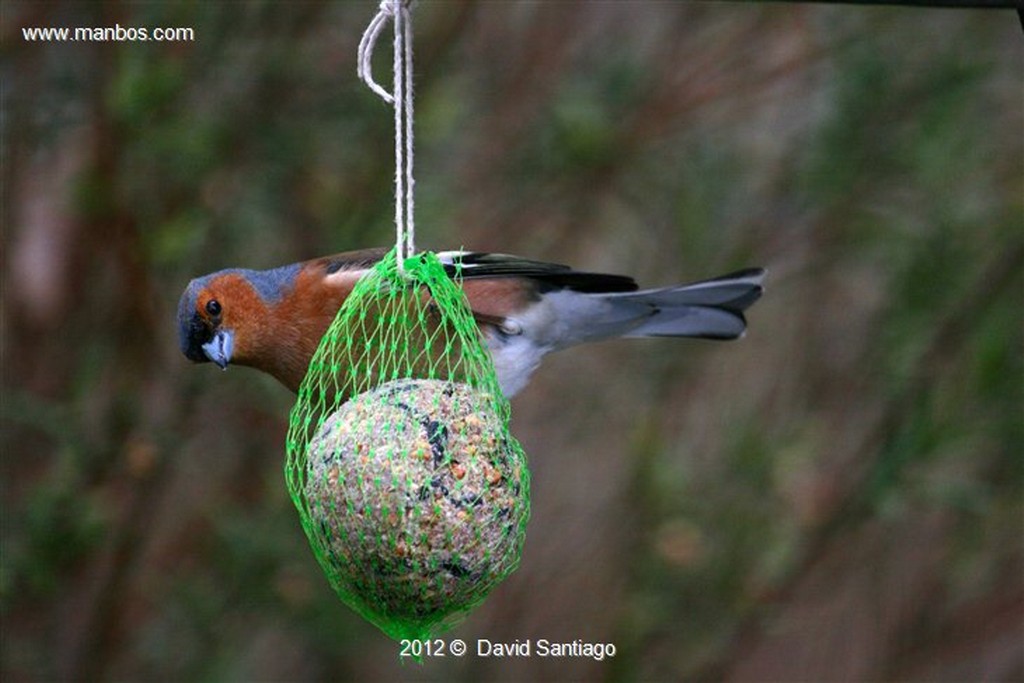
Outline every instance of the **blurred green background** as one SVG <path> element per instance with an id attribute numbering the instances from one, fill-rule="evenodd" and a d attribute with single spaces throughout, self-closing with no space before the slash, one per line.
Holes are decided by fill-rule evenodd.
<path id="1" fill-rule="evenodd" d="M 770 269 L 766 297 L 751 311 L 749 335 L 736 343 L 666 340 L 613 341 L 550 357 L 530 387 L 513 401 L 513 428 L 532 460 L 533 512 L 521 568 L 451 637 L 615 642 L 614 660 L 451 658 L 401 665 L 395 645 L 337 601 L 312 557 L 283 483 L 283 442 L 292 395 L 254 370 L 190 366 L 177 349 L 174 307 L 189 278 L 228 266 L 263 267 L 392 241 L 392 113 L 355 78 L 356 47 L 376 2 L 6 2 L 3 12 L 2 471 L 2 672 L 3 680 L 230 681 L 449 680 L 1011 681 L 1024 679 L 1024 334 L 1024 42 L 1015 12 L 750 3 L 423 1 L 416 9 L 417 222 L 420 247 L 496 250 L 636 276 L 643 286 L 669 284 L 760 264 Z M 193 43 L 46 43 L 25 41 L 23 26 L 193 27 Z M 389 84 L 388 37 L 376 60 L 378 79 Z"/>

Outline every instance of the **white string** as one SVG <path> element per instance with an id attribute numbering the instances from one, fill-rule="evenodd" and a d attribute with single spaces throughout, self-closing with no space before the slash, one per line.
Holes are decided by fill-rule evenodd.
<path id="1" fill-rule="evenodd" d="M 395 108 L 395 197 L 396 252 L 399 270 L 404 270 L 404 260 L 415 252 L 413 209 L 414 205 L 413 152 L 413 93 L 412 89 L 413 71 L 411 10 L 411 0 L 382 0 L 378 12 L 365 31 L 359 46 L 357 71 L 359 78 L 379 96 Z M 372 55 L 378 38 L 389 18 L 394 22 L 393 66 L 394 92 L 390 94 L 372 78 Z"/>
<path id="2" fill-rule="evenodd" d="M 392 8 L 388 0 L 383 0 L 380 5 L 380 9 L 367 28 L 361 39 L 358 50 L 357 74 L 361 80 L 390 105 L 394 100 L 393 96 L 375 82 L 372 75 L 372 59 L 373 50 L 380 33 L 392 12 Z"/>

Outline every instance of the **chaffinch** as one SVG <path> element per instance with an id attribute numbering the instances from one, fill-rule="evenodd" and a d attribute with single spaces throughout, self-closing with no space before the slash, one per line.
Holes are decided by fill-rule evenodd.
<path id="1" fill-rule="evenodd" d="M 492 356 L 502 392 L 510 397 L 523 388 L 545 354 L 581 343 L 620 337 L 689 337 L 733 340 L 746 332 L 743 312 L 761 296 L 763 269 L 747 269 L 709 280 L 641 291 L 632 277 L 576 271 L 567 266 L 496 254 L 454 251 L 437 253 L 440 259 L 453 274 L 456 262 L 461 265 L 462 287 Z M 212 362 L 224 370 L 230 364 L 245 365 L 267 372 L 296 393 L 322 336 L 359 278 L 388 252 L 384 249 L 369 249 L 325 257 L 269 270 L 227 269 L 192 280 L 181 298 L 178 311 L 179 337 L 182 352 L 192 362 Z"/>

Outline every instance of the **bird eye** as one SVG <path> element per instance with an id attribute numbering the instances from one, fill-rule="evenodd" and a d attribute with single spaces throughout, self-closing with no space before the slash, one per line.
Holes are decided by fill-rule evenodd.
<path id="1" fill-rule="evenodd" d="M 212 316 L 218 316 L 221 312 L 221 306 L 217 300 L 211 298 L 206 304 L 205 308 L 208 314 Z"/>

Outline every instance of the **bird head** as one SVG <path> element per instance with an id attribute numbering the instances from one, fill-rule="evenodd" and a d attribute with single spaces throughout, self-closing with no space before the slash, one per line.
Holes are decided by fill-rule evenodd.
<path id="1" fill-rule="evenodd" d="M 237 298 L 245 284 L 237 281 L 237 275 L 226 272 L 220 272 L 191 281 L 180 300 L 178 311 L 179 341 L 182 352 L 189 359 L 195 362 L 213 362 L 224 370 L 231 361 L 235 350 L 236 326 L 235 317 Z"/>
<path id="2" fill-rule="evenodd" d="M 191 281 L 180 299 L 178 311 L 179 341 L 181 350 L 186 357 L 195 362 L 212 362 L 224 370 L 230 363 L 247 364 L 260 352 L 258 348 L 262 328 L 266 326 L 269 319 L 269 311 L 292 287 L 298 266 L 288 266 L 270 271 L 254 271 L 242 269 L 223 270 Z"/>

